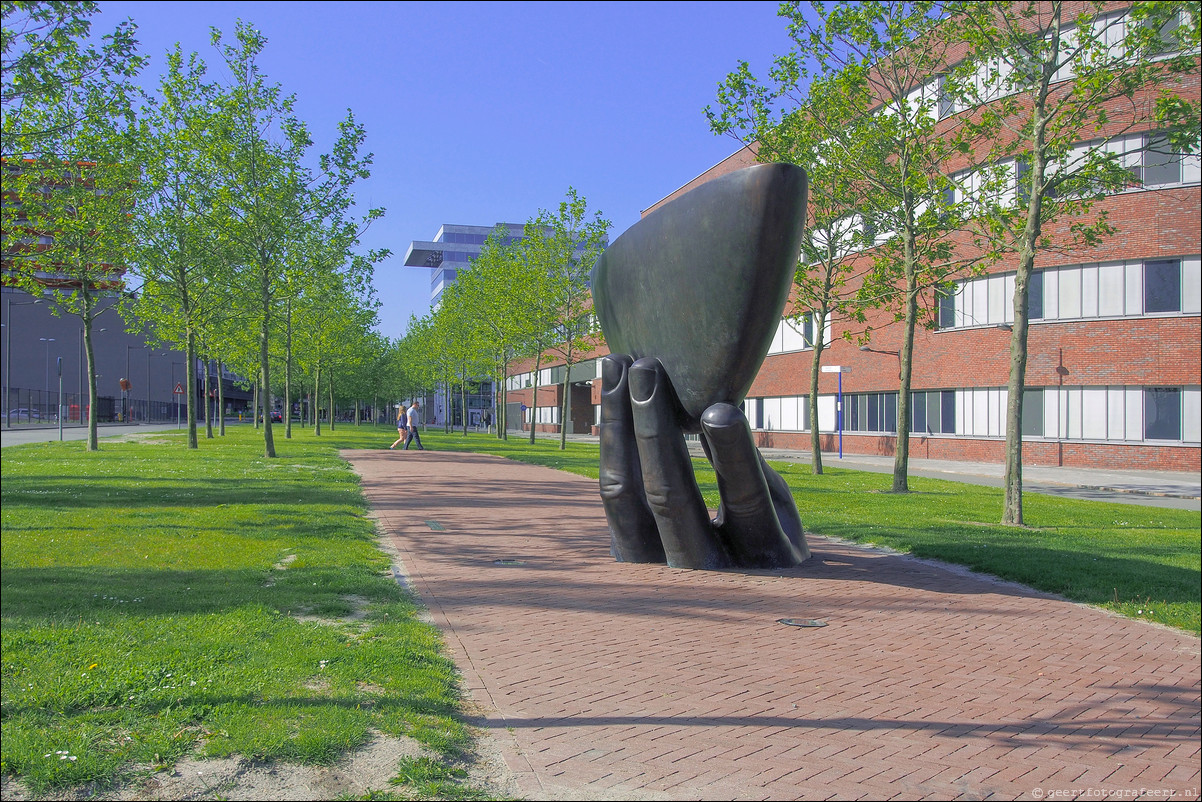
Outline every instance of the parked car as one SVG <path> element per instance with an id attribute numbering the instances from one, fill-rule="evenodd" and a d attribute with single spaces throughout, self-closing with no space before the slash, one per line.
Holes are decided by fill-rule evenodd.
<path id="1" fill-rule="evenodd" d="M 30 420 L 40 420 L 42 416 L 40 410 L 36 409 L 20 408 L 15 408 L 8 411 L 9 416 L 16 418 L 22 418 Z"/>
<path id="2" fill-rule="evenodd" d="M 272 413 L 272 422 L 283 422 L 283 417 L 282 412 L 277 410 Z"/>

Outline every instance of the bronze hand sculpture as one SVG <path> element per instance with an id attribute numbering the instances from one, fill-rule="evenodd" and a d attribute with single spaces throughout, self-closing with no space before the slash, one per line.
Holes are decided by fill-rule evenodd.
<path id="1" fill-rule="evenodd" d="M 766 164 L 740 170 L 706 183 L 650 214 L 617 239 L 600 258 L 591 273 L 595 310 L 612 353 L 602 361 L 600 486 L 617 560 L 636 562 L 663 562 L 679 568 L 766 568 L 796 565 L 810 556 L 790 489 L 757 451 L 747 419 L 739 408 L 764 358 L 789 295 L 803 233 L 807 186 L 804 170 L 787 164 Z M 717 475 L 721 504 L 713 521 L 698 490 L 684 434 L 697 432 Z"/>

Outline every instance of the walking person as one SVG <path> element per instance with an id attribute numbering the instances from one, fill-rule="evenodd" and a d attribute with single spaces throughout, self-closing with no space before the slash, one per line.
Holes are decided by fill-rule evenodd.
<path id="1" fill-rule="evenodd" d="M 415 399 L 407 411 L 408 429 L 407 438 L 405 442 L 404 450 L 408 450 L 412 442 L 416 441 L 418 450 L 424 450 L 418 431 L 418 423 L 419 425 L 418 412 L 421 403 Z"/>
<path id="2" fill-rule="evenodd" d="M 398 437 L 396 441 L 388 447 L 394 450 L 396 446 L 406 439 L 408 432 L 408 420 L 406 414 L 406 408 L 403 403 L 398 405 L 398 410 L 396 419 L 396 423 L 398 432 Z"/>

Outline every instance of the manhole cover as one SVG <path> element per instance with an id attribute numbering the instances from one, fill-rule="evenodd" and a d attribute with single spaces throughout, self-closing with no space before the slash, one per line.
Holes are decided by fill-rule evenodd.
<path id="1" fill-rule="evenodd" d="M 516 559 L 499 559 L 494 561 L 494 564 L 501 565 L 511 566 L 515 566 L 526 565 L 525 561 Z"/>
<path id="2" fill-rule="evenodd" d="M 778 620 L 778 623 L 796 627 L 805 627 L 809 628 L 816 627 L 823 627 L 827 626 L 827 622 L 816 619 L 805 619 L 783 618 Z"/>
<path id="3" fill-rule="evenodd" d="M 445 531 L 444 527 L 436 521 L 425 521 L 425 523 L 431 530 L 438 531 Z"/>

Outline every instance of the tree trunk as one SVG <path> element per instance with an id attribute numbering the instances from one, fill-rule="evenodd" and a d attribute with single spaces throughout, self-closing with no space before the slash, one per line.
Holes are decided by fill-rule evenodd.
<path id="1" fill-rule="evenodd" d="M 212 422 L 210 372 L 210 361 L 206 354 L 204 362 L 205 370 L 203 386 L 204 410 L 204 414 L 206 433 L 206 439 L 214 439 Z"/>
<path id="2" fill-rule="evenodd" d="M 197 414 L 195 401 L 196 397 L 196 383 L 194 367 L 197 357 L 197 338 L 194 330 L 189 329 L 186 336 L 185 352 L 186 356 L 184 382 L 185 388 L 188 449 L 198 449 Z"/>
<path id="3" fill-rule="evenodd" d="M 92 320 L 85 314 L 84 321 L 85 354 L 87 363 L 88 385 L 88 436 L 86 450 L 90 452 L 98 451 L 97 406 L 97 393 L 94 355 L 91 330 Z M 10 328 L 9 337 L 13 336 Z"/>
<path id="4" fill-rule="evenodd" d="M 507 361 L 504 361 L 502 372 L 501 395 L 501 402 L 499 406 L 497 419 L 498 438 L 502 440 L 507 440 L 508 434 L 508 402 L 507 404 L 508 382 Z"/>
<path id="5" fill-rule="evenodd" d="M 314 379 L 313 400 L 315 427 L 315 436 L 321 436 L 321 416 L 317 408 L 317 401 L 320 397 L 320 358 L 315 365 Z"/>
<path id="6" fill-rule="evenodd" d="M 266 287 L 268 279 L 264 275 L 263 284 L 264 317 L 260 334 L 260 362 L 262 381 L 262 403 L 264 418 L 264 457 L 269 458 L 276 458 L 271 417 L 271 392 L 269 346 L 270 325 L 268 307 L 269 297 Z"/>
<path id="7" fill-rule="evenodd" d="M 466 371 L 461 373 L 460 382 L 461 421 L 462 436 L 466 437 L 467 433 L 468 414 L 466 400 Z"/>
<path id="8" fill-rule="evenodd" d="M 217 362 L 217 412 L 219 424 L 219 433 L 223 438 L 226 434 L 225 417 L 225 404 L 223 374 L 223 362 L 219 359 Z"/>
<path id="9" fill-rule="evenodd" d="M 824 310 L 815 320 L 814 329 L 816 333 L 816 337 L 813 347 L 814 352 L 811 366 L 810 387 L 809 419 L 811 431 L 811 466 L 812 474 L 819 475 L 823 474 L 823 468 L 821 450 L 821 435 L 819 427 L 818 401 L 821 358 L 824 351 L 824 340 L 823 335 L 826 315 Z"/>
<path id="10" fill-rule="evenodd" d="M 908 483 L 908 469 L 910 422 L 910 394 L 914 337 L 918 313 L 918 298 L 915 262 L 917 258 L 912 238 L 908 238 L 906 244 L 906 256 L 905 312 L 903 341 L 899 355 L 899 384 L 897 404 L 897 434 L 893 475 L 892 492 L 899 493 L 909 492 Z"/>
<path id="11" fill-rule="evenodd" d="M 1026 366 L 1028 354 L 1029 310 L 1029 281 L 1034 268 L 1036 249 L 1041 232 L 1042 201 L 1045 164 L 1043 151 L 1046 122 L 1042 97 L 1035 107 L 1033 162 L 1029 173 L 1030 187 L 1027 214 L 1017 268 L 1013 301 L 1014 317 L 1010 347 L 1010 373 L 1007 386 L 1006 443 L 1005 452 L 1003 524 L 1023 526 L 1022 471 L 1022 424 Z"/>
<path id="12" fill-rule="evenodd" d="M 289 298 L 287 309 L 287 320 L 285 330 L 285 367 L 283 408 L 284 412 L 283 424 L 284 424 L 285 439 L 290 439 L 292 435 L 291 424 L 291 367 L 292 345 L 292 317 L 291 298 Z"/>
<path id="13" fill-rule="evenodd" d="M 532 391 L 532 397 L 530 411 L 530 423 L 529 444 L 534 445 L 536 438 L 537 414 L 537 400 L 539 381 L 539 374 L 538 365 L 540 365 L 542 360 L 542 352 L 540 349 L 535 364 L 535 368 L 533 372 Z"/>
<path id="14" fill-rule="evenodd" d="M 1013 300 L 1015 317 L 1010 344 L 1010 373 L 1007 388 L 1006 437 L 1005 455 L 1003 524 L 1023 525 L 1022 482 L 1022 423 L 1027 355 L 1028 315 L 1028 285 L 1034 253 L 1024 253 L 1019 263 Z"/>
<path id="15" fill-rule="evenodd" d="M 329 406 L 329 430 L 334 433 L 335 427 L 335 407 L 334 384 L 335 384 L 333 371 L 331 369 L 327 382 Z"/>
<path id="16" fill-rule="evenodd" d="M 571 363 L 570 358 L 565 359 L 564 374 L 562 386 L 562 397 L 560 415 L 560 442 L 559 446 L 560 450 L 566 450 L 566 436 L 569 419 L 571 388 L 570 377 L 571 369 Z"/>

